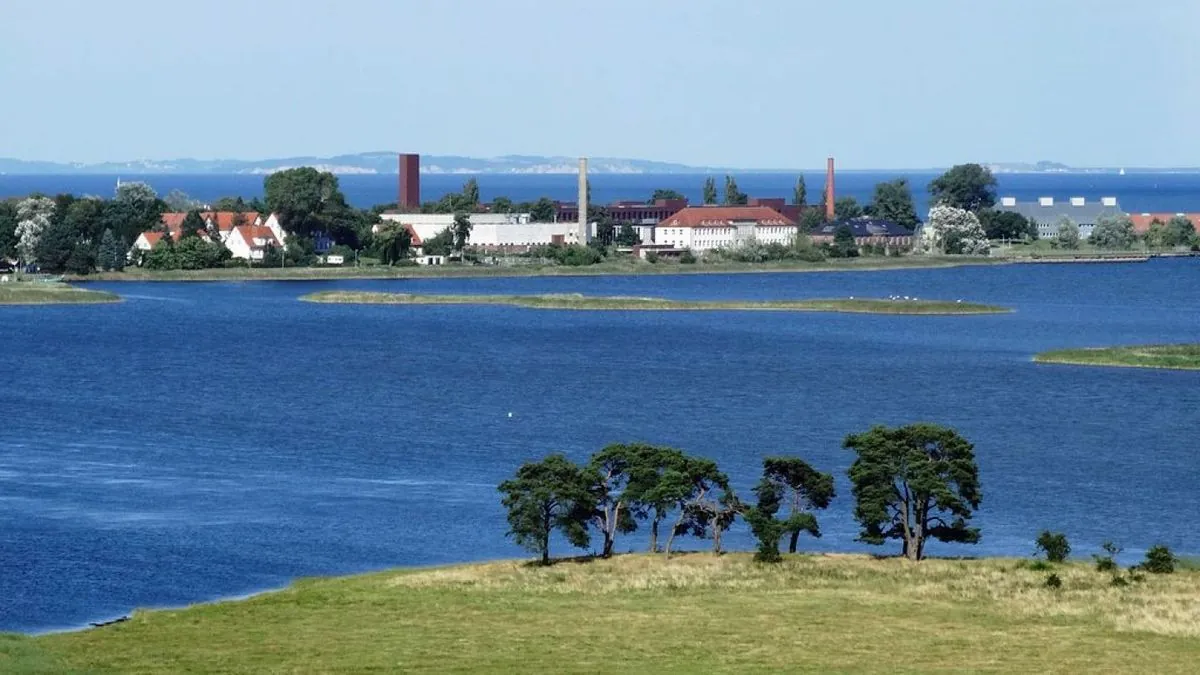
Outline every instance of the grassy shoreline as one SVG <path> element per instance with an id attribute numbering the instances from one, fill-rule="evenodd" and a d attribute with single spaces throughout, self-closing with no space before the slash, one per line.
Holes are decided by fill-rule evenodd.
<path id="1" fill-rule="evenodd" d="M 1173 345 L 1141 345 L 1059 350 L 1045 352 L 1035 355 L 1034 361 L 1038 363 L 1072 365 L 1164 369 L 1187 370 L 1200 370 L 1200 344 L 1177 344 Z"/>
<path id="2" fill-rule="evenodd" d="M 1107 672 L 1187 672 L 1200 658 L 1200 572 L 1181 571 L 1120 588 L 1084 562 L 1054 567 L 1064 586 L 1056 591 L 1043 584 L 1047 573 L 1015 559 L 929 560 L 915 565 L 903 559 L 850 555 L 795 555 L 776 566 L 753 564 L 750 554 L 693 553 L 667 559 L 643 554 L 539 567 L 513 561 L 387 571 L 348 577 L 301 580 L 279 591 L 242 600 L 133 614 L 129 621 L 98 629 L 33 637 L 0 637 L 0 670 L 31 672 L 384 672 L 400 670 L 538 672 L 886 671 L 943 669 L 1018 672 L 1084 672 L 1101 666 Z"/>
<path id="3" fill-rule="evenodd" d="M 83 289 L 66 284 L 47 282 L 9 282 L 0 285 L 0 306 L 61 305 L 98 304 L 119 302 L 121 298 L 114 293 Z"/>
<path id="4" fill-rule="evenodd" d="M 914 256 L 897 258 L 874 257 L 832 260 L 816 263 L 793 261 L 757 263 L 723 263 L 687 265 L 664 262 L 653 264 L 637 261 L 608 262 L 584 267 L 549 265 L 517 266 L 402 266 L 247 268 L 153 271 L 132 267 L 124 272 L 95 274 L 84 277 L 70 277 L 71 281 L 194 281 L 392 279 L 502 277 L 714 274 L 858 271 L 879 271 L 905 269 L 922 269 L 1004 264 L 1011 261 L 970 256 Z"/>
<path id="5" fill-rule="evenodd" d="M 644 297 L 609 297 L 574 294 L 515 295 L 456 295 L 410 294 L 356 291 L 324 291 L 301 296 L 302 301 L 317 303 L 340 304 L 437 305 L 504 305 L 535 309 L 575 310 L 674 311 L 778 311 L 856 313 L 904 315 L 969 315 L 1007 313 L 1011 309 L 983 304 L 941 301 L 899 300 L 857 298 L 765 301 L 691 301 Z"/>

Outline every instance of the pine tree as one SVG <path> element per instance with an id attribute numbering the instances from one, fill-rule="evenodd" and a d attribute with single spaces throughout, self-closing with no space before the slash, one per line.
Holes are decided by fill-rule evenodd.
<path id="1" fill-rule="evenodd" d="M 711 177 L 706 178 L 703 188 L 703 203 L 707 205 L 713 205 L 717 203 L 717 190 L 714 178 L 710 176 Z"/>
<path id="2" fill-rule="evenodd" d="M 126 258 L 124 248 L 121 242 L 118 241 L 111 229 L 106 229 L 102 235 L 99 247 L 99 255 L 98 264 L 102 269 L 112 271 L 120 271 L 124 269 Z"/>
<path id="3" fill-rule="evenodd" d="M 803 175 L 799 175 L 794 191 L 793 203 L 802 207 L 807 206 L 807 192 L 805 179 Z"/>

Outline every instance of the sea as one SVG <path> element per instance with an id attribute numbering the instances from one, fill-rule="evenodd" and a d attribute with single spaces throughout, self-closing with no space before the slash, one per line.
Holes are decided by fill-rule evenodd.
<path id="1" fill-rule="evenodd" d="M 843 438 L 876 425 L 931 421 L 954 427 L 975 445 L 982 485 L 979 545 L 931 545 L 934 556 L 1029 556 L 1040 530 L 1065 531 L 1080 558 L 1110 539 L 1124 548 L 1122 563 L 1136 562 L 1150 545 L 1164 543 L 1180 554 L 1200 555 L 1194 520 L 1199 511 L 1200 372 L 1038 365 L 1031 357 L 1042 350 L 1100 345 L 1196 341 L 1200 330 L 1200 259 L 1154 260 L 1138 264 L 1030 265 L 866 272 L 204 283 L 116 282 L 87 284 L 125 296 L 115 305 L 0 308 L 0 631 L 40 632 L 76 628 L 145 608 L 177 606 L 279 588 L 297 577 L 528 556 L 510 541 L 497 487 L 523 463 L 559 451 L 580 462 L 609 442 L 638 441 L 671 445 L 715 460 L 747 498 L 768 455 L 795 455 L 836 476 L 837 498 L 819 517 L 823 537 L 801 539 L 804 550 L 899 552 L 896 543 L 877 548 L 858 543 Z M 436 293 L 576 293 L 698 299 L 758 299 L 907 296 L 996 303 L 1016 310 L 1002 316 L 930 317 L 767 312 L 571 312 L 496 306 L 343 306 L 300 303 L 305 293 L 333 289 Z M 645 550 L 648 536 L 642 531 L 618 537 L 617 551 Z M 732 549 L 752 549 L 751 536 L 740 523 L 726 539 Z M 705 550 L 711 543 L 686 538 L 681 547 Z M 555 539 L 554 555 L 574 553 Z"/>
<path id="2" fill-rule="evenodd" d="M 1123 176 L 1116 173 L 1007 173 L 998 175 L 998 194 L 1027 202 L 1045 196 L 1063 200 L 1078 196 L 1093 200 L 1113 196 L 1128 213 L 1200 211 L 1200 173 L 1130 173 Z M 264 177 L 255 175 L 157 175 L 0 175 L 0 198 L 26 195 L 32 193 L 113 196 L 117 180 L 147 182 L 163 196 L 176 188 L 203 202 L 212 202 L 224 196 L 262 197 Z M 456 174 L 426 174 L 421 177 L 422 199 L 428 201 L 460 189 L 466 180 L 476 178 L 484 201 L 503 195 L 517 201 L 533 201 L 543 196 L 569 202 L 577 198 L 577 177 L 570 174 L 490 174 L 475 176 Z M 648 199 L 656 189 L 672 189 L 683 193 L 693 203 L 699 203 L 706 174 L 595 174 L 590 177 L 593 200 L 599 203 Z M 929 204 L 928 183 L 939 175 L 934 172 L 840 171 L 835 177 L 838 196 L 853 196 L 861 203 L 869 202 L 875 183 L 906 177 L 912 186 L 918 214 L 927 214 Z M 339 176 L 340 185 L 349 202 L 361 209 L 397 201 L 398 175 L 360 174 Z M 754 197 L 791 197 L 799 173 L 735 173 L 740 190 Z M 810 203 L 819 201 L 825 178 L 823 172 L 804 172 Z M 723 189 L 723 176 L 717 176 L 719 190 Z"/>

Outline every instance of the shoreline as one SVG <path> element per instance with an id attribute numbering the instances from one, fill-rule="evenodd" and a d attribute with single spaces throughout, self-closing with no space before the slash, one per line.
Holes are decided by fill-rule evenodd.
<path id="1" fill-rule="evenodd" d="M 0 307 L 67 306 L 110 304 L 120 303 L 122 299 L 118 294 L 107 291 L 90 290 L 63 283 L 39 281 L 21 281 L 0 284 Z"/>
<path id="2" fill-rule="evenodd" d="M 1200 344 L 1160 344 L 1158 345 L 1132 345 L 1043 351 L 1033 356 L 1033 362 L 1038 364 L 1089 367 L 1135 368 L 1157 370 L 1200 371 Z"/>

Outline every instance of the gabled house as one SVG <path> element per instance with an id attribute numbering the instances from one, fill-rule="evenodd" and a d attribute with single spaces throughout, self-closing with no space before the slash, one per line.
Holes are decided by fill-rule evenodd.
<path id="1" fill-rule="evenodd" d="M 254 212 L 211 211 L 199 213 L 205 222 L 206 229 L 204 236 L 212 240 L 224 242 L 235 227 L 239 225 L 263 225 L 264 221 L 260 213 Z M 168 212 L 161 216 L 162 229 L 171 233 L 178 241 L 183 221 L 187 217 L 187 212 Z"/>
<path id="2" fill-rule="evenodd" d="M 265 225 L 242 225 L 234 227 L 224 241 L 225 246 L 229 249 L 233 258 L 248 260 L 262 260 L 267 249 L 273 247 L 285 251 L 284 239 L 276 221 L 276 228 Z"/>

